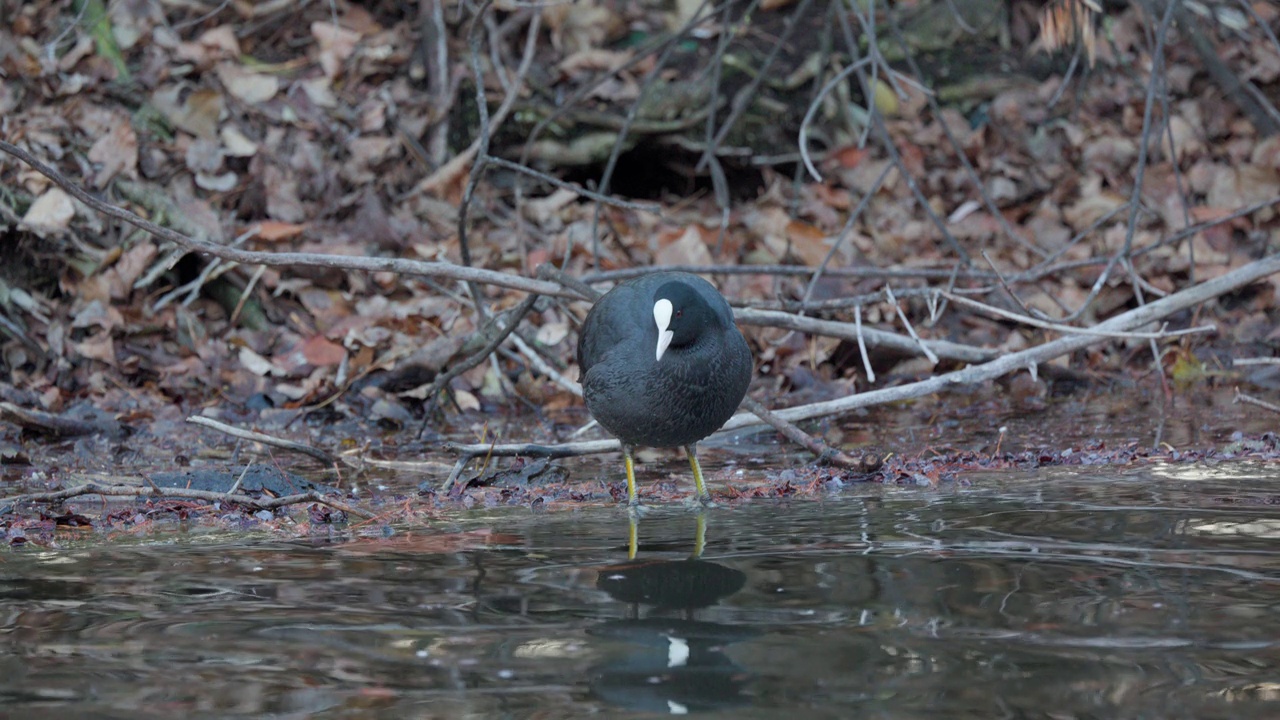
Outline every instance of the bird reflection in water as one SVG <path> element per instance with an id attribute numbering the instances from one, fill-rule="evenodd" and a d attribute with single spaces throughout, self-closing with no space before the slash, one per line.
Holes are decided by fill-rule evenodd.
<path id="1" fill-rule="evenodd" d="M 588 629 L 590 635 L 623 643 L 624 653 L 592 668 L 590 687 L 593 694 L 606 702 L 634 710 L 674 714 L 710 711 L 744 705 L 751 700 L 745 693 L 751 675 L 724 653 L 728 645 L 754 636 L 756 632 L 744 627 L 695 619 L 696 610 L 710 606 L 744 588 L 746 577 L 741 571 L 702 559 L 706 532 L 705 516 L 699 513 L 693 554 L 685 560 L 638 560 L 638 528 L 636 519 L 631 520 L 627 562 L 601 568 L 596 587 L 629 606 L 627 618 L 607 621 Z M 646 618 L 641 616 L 641 606 L 651 606 Z"/>

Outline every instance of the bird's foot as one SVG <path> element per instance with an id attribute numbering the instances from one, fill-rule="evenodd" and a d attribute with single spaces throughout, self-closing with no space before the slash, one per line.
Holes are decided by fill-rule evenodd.
<path id="1" fill-rule="evenodd" d="M 710 495 L 703 495 L 694 494 L 684 500 L 685 507 L 694 511 L 700 511 L 716 507 L 716 505 L 711 499 Z"/>

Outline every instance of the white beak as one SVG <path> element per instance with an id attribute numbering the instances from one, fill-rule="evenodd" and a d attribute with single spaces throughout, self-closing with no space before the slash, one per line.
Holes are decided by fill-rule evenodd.
<path id="1" fill-rule="evenodd" d="M 663 355 L 673 339 L 673 332 L 669 328 L 673 310 L 673 306 L 670 300 L 660 298 L 654 305 L 653 313 L 658 332 L 658 339 L 656 349 L 656 361 L 660 361 Z"/>

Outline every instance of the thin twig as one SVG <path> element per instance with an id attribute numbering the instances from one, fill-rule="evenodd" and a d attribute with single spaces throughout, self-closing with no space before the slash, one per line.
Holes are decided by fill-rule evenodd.
<path id="1" fill-rule="evenodd" d="M 795 421 L 843 413 L 859 408 L 933 394 L 955 386 L 972 384 L 997 378 L 1005 374 L 1054 359 L 1097 343 L 1098 337 L 1090 335 L 1069 335 L 1020 352 L 1004 354 L 989 362 L 933 377 L 923 381 L 888 389 L 870 391 L 828 401 L 775 411 L 784 419 Z M 1147 325 L 1280 272 L 1280 255 L 1271 255 L 1194 286 L 1116 316 L 1098 324 L 1093 329 L 1100 332 L 1124 331 Z M 732 417 L 721 430 L 728 431 L 755 424 L 759 421 L 747 412 Z"/>
<path id="2" fill-rule="evenodd" d="M 388 272 L 411 276 L 448 278 L 456 280 L 473 281 L 525 292 L 578 300 L 577 295 L 554 283 L 535 280 L 512 274 L 478 268 L 469 268 L 443 261 L 429 262 L 397 258 L 337 255 L 314 253 L 270 252 L 247 251 L 198 240 L 146 220 L 125 209 L 97 199 L 70 181 L 58 171 L 42 162 L 21 148 L 0 140 L 0 150 L 25 162 L 81 202 L 100 213 L 135 226 L 161 239 L 175 243 L 189 250 L 244 264 L 263 264 L 274 267 L 281 266 L 317 267 L 374 272 Z"/>
<path id="3" fill-rule="evenodd" d="M 1244 393 L 1242 393 L 1237 389 L 1232 402 L 1251 405 L 1262 408 L 1276 414 L 1280 414 L 1280 405 L 1276 405 Z"/>
<path id="4" fill-rule="evenodd" d="M 481 123 L 479 136 L 474 144 L 476 161 L 471 168 L 458 213 L 457 230 L 462 265 L 472 266 L 468 237 L 468 211 L 475 191 L 485 171 L 489 157 L 489 147 L 492 135 L 500 126 L 511 109 L 533 58 L 536 40 L 542 16 L 540 12 L 532 14 L 523 57 L 514 82 L 492 119 L 489 115 L 484 88 L 484 79 L 479 60 L 479 27 L 493 0 L 485 0 L 473 19 L 468 38 L 471 63 L 476 89 L 476 101 Z M 484 319 L 488 313 L 477 283 L 468 282 L 468 288 L 472 296 L 478 316 Z"/>
<path id="5" fill-rule="evenodd" d="M 455 378 L 485 361 L 494 351 L 514 330 L 532 308 L 539 296 L 530 294 L 509 315 L 505 323 L 483 347 L 469 357 L 452 365 L 445 371 L 440 373 L 424 393 L 424 399 L 429 402 L 434 400 L 437 394 Z"/>
<path id="6" fill-rule="evenodd" d="M 1280 357 L 1259 357 L 1255 358 L 1239 358 L 1233 359 L 1232 366 L 1249 366 L 1272 365 L 1280 365 Z"/>
<path id="7" fill-rule="evenodd" d="M 30 408 L 24 408 L 8 401 L 0 401 L 0 420 L 13 423 L 20 427 L 55 436 L 78 436 L 96 434 L 103 434 L 109 437 L 122 437 L 127 430 L 113 418 L 101 419 L 81 419 L 63 415 L 57 415 Z"/>
<path id="8" fill-rule="evenodd" d="M 1087 335 L 1120 339 L 1151 339 L 1158 340 L 1194 334 L 1216 332 L 1218 328 L 1214 325 L 1203 325 L 1185 329 L 1155 332 L 1126 331 L 1118 332 L 1099 331 L 1092 328 L 1083 328 L 1040 320 L 1026 315 L 1022 315 L 944 291 L 934 291 L 938 295 L 956 303 L 984 313 L 1030 326 L 1065 334 Z"/>
<path id="9" fill-rule="evenodd" d="M 659 271 L 681 271 L 695 274 L 734 275 L 812 276 L 813 268 L 800 265 L 706 265 L 681 264 L 658 267 L 643 266 L 585 274 L 580 280 L 587 283 L 616 282 Z M 824 274 L 828 276 L 873 279 L 932 279 L 945 280 L 951 278 L 954 273 L 953 269 L 927 268 L 842 267 L 827 269 Z M 958 278 L 991 281 L 996 279 L 994 274 L 980 271 L 967 270 L 959 272 Z"/>
<path id="10" fill-rule="evenodd" d="M 374 514 L 340 501 L 325 497 L 316 491 L 271 498 L 254 498 L 243 494 L 229 495 L 225 492 L 179 488 L 114 485 L 104 486 L 91 482 L 85 484 L 56 491 L 18 495 L 0 499 L 0 505 L 15 503 L 57 502 L 88 495 L 98 495 L 106 497 L 130 497 L 143 498 L 154 497 L 203 500 L 211 502 L 231 502 L 266 510 L 309 502 L 315 502 L 332 507 L 350 515 L 366 519 L 374 518 Z"/>
<path id="11" fill-rule="evenodd" d="M 525 174 L 557 187 L 571 191 L 592 200 L 624 209 L 661 214 L 663 209 L 660 204 L 629 201 L 592 191 L 583 187 L 579 184 L 565 181 L 518 163 L 513 162 L 497 156 L 489 156 L 487 163 Z"/>
<path id="12" fill-rule="evenodd" d="M 918 335 L 914 329 L 913 325 L 896 299 L 893 294 L 891 286 L 887 286 L 886 291 L 890 304 L 894 309 L 899 319 L 905 327 L 908 333 L 922 352 L 930 362 L 936 365 L 939 359 Z"/>
<path id="13" fill-rule="evenodd" d="M 583 392 L 579 384 L 570 380 L 542 359 L 534 348 L 527 343 L 517 334 L 513 334 L 509 337 L 521 354 L 533 368 L 567 391 L 581 398 Z"/>
<path id="14" fill-rule="evenodd" d="M 876 376 L 870 361 L 863 329 L 862 320 L 862 307 L 859 305 L 854 307 L 855 315 L 855 333 L 857 342 L 867 379 L 868 384 L 874 384 L 876 380 Z"/>
<path id="15" fill-rule="evenodd" d="M 862 337 L 870 347 L 884 347 L 909 355 L 920 354 L 925 347 L 935 360 L 941 358 L 968 363 L 977 363 L 989 361 L 999 355 L 998 350 L 970 346 L 943 340 L 914 340 L 894 333 L 868 328 L 860 328 L 851 323 L 823 320 L 775 311 L 744 309 L 735 309 L 735 321 L 745 325 L 774 327 L 855 341 Z"/>
<path id="16" fill-rule="evenodd" d="M 305 444 L 235 427 L 204 416 L 190 416 L 185 420 L 189 423 L 199 425 L 221 432 L 230 436 L 255 442 L 282 449 L 307 455 L 329 465 L 337 464 L 337 458 L 324 451 Z"/>
<path id="17" fill-rule="evenodd" d="M 843 452 L 826 444 L 820 439 L 806 433 L 792 423 L 781 418 L 748 395 L 742 402 L 743 407 L 776 430 L 790 441 L 804 448 L 818 457 L 819 461 L 841 467 L 849 468 L 860 467 L 861 463 Z"/>
<path id="18" fill-rule="evenodd" d="M 615 439 L 583 441 L 550 445 L 531 443 L 501 444 L 478 443 L 474 444 L 446 443 L 445 450 L 471 458 L 489 454 L 496 456 L 522 456 L 559 458 L 616 451 L 620 449 L 620 442 Z"/>

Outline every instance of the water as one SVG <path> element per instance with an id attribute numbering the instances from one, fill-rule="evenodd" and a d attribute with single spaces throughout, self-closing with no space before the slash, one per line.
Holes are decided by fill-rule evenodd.
<path id="1" fill-rule="evenodd" d="M 1061 471 L 968 477 L 969 485 L 940 489 L 852 487 L 827 498 L 716 509 L 707 514 L 700 553 L 698 517 L 679 508 L 656 508 L 640 523 L 635 559 L 630 561 L 626 515 L 612 507 L 548 513 L 508 510 L 380 535 L 305 541 L 198 536 L 69 540 L 56 550 L 25 549 L 0 553 L 0 717 L 546 718 L 639 717 L 676 714 L 760 718 L 1274 718 L 1280 713 L 1280 481 L 1272 466 L 1231 464 L 1217 467 L 1155 467 L 1103 475 Z"/>

